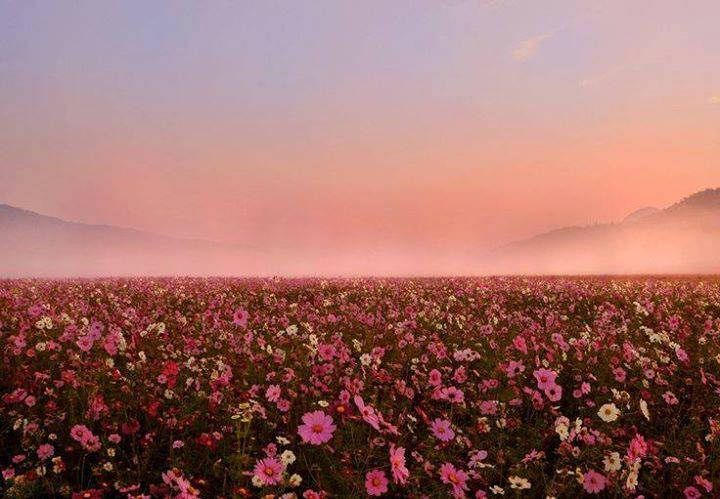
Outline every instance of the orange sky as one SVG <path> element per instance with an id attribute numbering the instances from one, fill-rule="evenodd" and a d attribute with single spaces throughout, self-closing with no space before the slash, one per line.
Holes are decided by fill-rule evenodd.
<path id="1" fill-rule="evenodd" d="M 0 5 L 0 201 L 71 220 L 127 226 L 179 236 L 243 242 L 253 247 L 335 255 L 372 251 L 395 256 L 426 248 L 443 259 L 566 225 L 618 220 L 640 206 L 664 206 L 700 189 L 720 186 L 720 3 L 702 0 L 686 5 L 673 1 L 603 2 L 494 0 L 426 0 L 350 2 L 324 1 L 213 4 L 124 2 L 111 6 L 87 2 L 57 4 L 17 2 Z"/>

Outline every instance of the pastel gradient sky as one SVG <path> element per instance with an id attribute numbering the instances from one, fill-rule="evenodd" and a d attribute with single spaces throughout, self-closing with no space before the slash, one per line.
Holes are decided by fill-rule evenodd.
<path id="1" fill-rule="evenodd" d="M 308 252 L 321 248 L 330 259 L 336 252 L 374 250 L 399 258 L 421 247 L 445 256 L 499 244 L 564 225 L 617 220 L 643 205 L 664 206 L 703 188 L 720 186 L 720 3 L 715 0 L 678 1 L 362 0 L 161 2 L 57 1 L 0 1 L 0 201 L 70 220 L 126 226 L 177 236 L 246 242 L 256 247 Z"/>

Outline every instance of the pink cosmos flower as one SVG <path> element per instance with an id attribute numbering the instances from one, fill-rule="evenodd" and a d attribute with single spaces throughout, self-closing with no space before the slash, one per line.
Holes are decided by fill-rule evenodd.
<path id="1" fill-rule="evenodd" d="M 593 470 L 589 470 L 588 472 L 583 475 L 583 486 L 586 492 L 593 494 L 598 493 L 605 489 L 607 481 L 605 476 Z"/>
<path id="2" fill-rule="evenodd" d="M 366 474 L 365 484 L 368 495 L 373 496 L 380 496 L 388 491 L 388 485 L 389 481 L 382 470 L 372 470 Z"/>
<path id="3" fill-rule="evenodd" d="M 257 462 L 253 470 L 253 474 L 260 480 L 263 485 L 274 485 L 280 483 L 284 467 L 280 461 L 274 458 L 265 458 Z"/>
<path id="4" fill-rule="evenodd" d="M 98 451 L 101 447 L 101 443 L 99 438 L 91 433 L 87 435 L 81 442 L 81 444 L 85 450 L 93 452 Z"/>
<path id="5" fill-rule="evenodd" d="M 98 451 L 101 447 L 100 439 L 96 436 L 84 425 L 74 425 L 70 432 L 70 437 L 79 442 L 85 450 L 92 451 Z"/>
<path id="6" fill-rule="evenodd" d="M 643 458 L 647 453 L 648 449 L 648 445 L 643 436 L 639 434 L 636 434 L 631 441 L 628 448 L 627 455 L 630 460 L 633 461 L 637 458 Z"/>
<path id="7" fill-rule="evenodd" d="M 528 354 L 528 349 L 527 344 L 525 340 L 522 336 L 516 336 L 513 340 L 513 344 L 518 350 L 524 354 Z"/>
<path id="8" fill-rule="evenodd" d="M 689 359 L 688 355 L 684 349 L 680 348 L 679 347 L 676 351 L 676 355 L 678 359 L 682 362 L 687 362 Z"/>
<path id="9" fill-rule="evenodd" d="M 239 307 L 234 313 L 233 318 L 233 324 L 243 327 L 246 327 L 247 325 L 249 315 L 247 311 Z"/>
<path id="10" fill-rule="evenodd" d="M 42 460 L 44 460 L 54 455 L 54 448 L 52 445 L 48 444 L 43 444 L 38 447 L 37 452 L 38 457 Z"/>
<path id="11" fill-rule="evenodd" d="M 279 400 L 281 393 L 281 388 L 277 385 L 271 385 L 266 389 L 265 395 L 268 401 L 272 402 L 276 402 Z"/>
<path id="12" fill-rule="evenodd" d="M 675 405 L 679 402 L 676 396 L 672 392 L 668 391 L 663 394 L 663 398 L 668 405 Z"/>
<path id="13" fill-rule="evenodd" d="M 467 379 L 467 374 L 466 370 L 464 366 L 460 366 L 460 367 L 456 369 L 453 375 L 453 380 L 460 384 L 464 383 Z"/>
<path id="14" fill-rule="evenodd" d="M 683 491 L 685 499 L 699 499 L 702 495 L 700 492 L 696 487 L 692 486 L 687 486 Z"/>
<path id="15" fill-rule="evenodd" d="M 365 404 L 362 398 L 358 395 L 354 396 L 354 401 L 364 420 L 374 428 L 379 431 L 380 429 L 380 420 L 373 407 Z"/>
<path id="16" fill-rule="evenodd" d="M 84 425 L 75 425 L 71 428 L 70 435 L 75 441 L 82 442 L 87 436 L 91 434 L 90 430 Z"/>
<path id="17" fill-rule="evenodd" d="M 107 354 L 112 357 L 118 353 L 118 347 L 117 349 L 118 340 L 113 336 L 109 336 L 104 339 L 103 343 L 103 347 Z"/>
<path id="18" fill-rule="evenodd" d="M 90 351 L 93 345 L 94 341 L 89 335 L 84 335 L 77 339 L 76 343 L 79 348 L 83 351 L 86 352 Z"/>
<path id="19" fill-rule="evenodd" d="M 467 484 L 468 476 L 464 471 L 455 468 L 453 464 L 445 462 L 447 463 L 442 464 L 440 468 L 440 474 L 442 482 L 451 485 L 453 489 L 453 495 L 456 497 L 465 497 L 464 491 L 468 490 Z"/>
<path id="20" fill-rule="evenodd" d="M 431 426 L 431 430 L 434 436 L 440 440 L 446 442 L 451 440 L 456 436 L 448 420 L 444 419 L 437 418 L 432 422 Z"/>
<path id="21" fill-rule="evenodd" d="M 479 409 L 482 415 L 492 415 L 497 413 L 498 405 L 497 401 L 493 400 L 485 400 L 479 403 Z"/>
<path id="22" fill-rule="evenodd" d="M 401 447 L 396 447 L 392 443 L 390 449 L 390 461 L 392 474 L 394 483 L 399 484 L 405 484 L 409 477 L 409 471 L 406 466 L 405 452 L 405 448 Z"/>
<path id="23" fill-rule="evenodd" d="M 505 370 L 508 378 L 513 378 L 518 375 L 525 371 L 525 367 L 522 362 L 511 360 L 508 364 Z"/>
<path id="24" fill-rule="evenodd" d="M 441 372 L 436 369 L 434 369 L 430 371 L 428 379 L 428 384 L 431 386 L 438 386 L 440 385 L 442 381 L 442 377 Z"/>
<path id="25" fill-rule="evenodd" d="M 441 389 L 440 392 L 441 398 L 450 402 L 459 404 L 464 401 L 464 393 L 457 388 L 453 386 L 449 386 Z"/>
<path id="26" fill-rule="evenodd" d="M 543 369 L 535 370 L 533 374 L 537 381 L 538 385 L 538 389 L 543 390 L 548 387 L 555 385 L 555 381 L 558 375 L 554 371 L 542 368 Z"/>
<path id="27" fill-rule="evenodd" d="M 100 338 L 104 329 L 104 325 L 99 322 L 93 321 L 88 329 L 87 336 L 94 341 Z"/>
<path id="28" fill-rule="evenodd" d="M 298 427 L 298 433 L 305 442 L 314 445 L 319 445 L 327 442 L 331 440 L 336 427 L 333 423 L 332 417 L 326 414 L 321 410 L 305 413 L 302 418 L 303 424 Z"/>
<path id="29" fill-rule="evenodd" d="M 553 384 L 552 385 L 546 386 L 543 391 L 550 401 L 556 402 L 560 400 L 562 396 L 562 389 L 559 385 Z"/>
<path id="30" fill-rule="evenodd" d="M 333 359 L 336 354 L 336 350 L 334 346 L 330 344 L 320 344 L 317 349 L 319 355 L 323 360 L 329 361 Z"/>

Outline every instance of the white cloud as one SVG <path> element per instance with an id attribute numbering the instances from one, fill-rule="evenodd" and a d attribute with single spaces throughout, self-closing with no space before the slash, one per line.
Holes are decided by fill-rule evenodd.
<path id="1" fill-rule="evenodd" d="M 522 41 L 513 51 L 513 58 L 518 61 L 525 61 L 531 59 L 536 53 L 542 43 L 546 40 L 551 37 L 553 33 L 549 32 Z"/>

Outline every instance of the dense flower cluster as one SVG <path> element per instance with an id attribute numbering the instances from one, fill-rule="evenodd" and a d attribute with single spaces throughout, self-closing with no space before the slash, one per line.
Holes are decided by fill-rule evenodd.
<path id="1" fill-rule="evenodd" d="M 180 279 L 0 281 L 0 496 L 19 497 L 56 494 L 83 497 L 353 497 L 362 496 L 447 497 L 576 497 L 581 495 L 715 497 L 720 489 L 720 282 L 713 279 L 527 279 L 523 278 L 302 280 Z"/>

